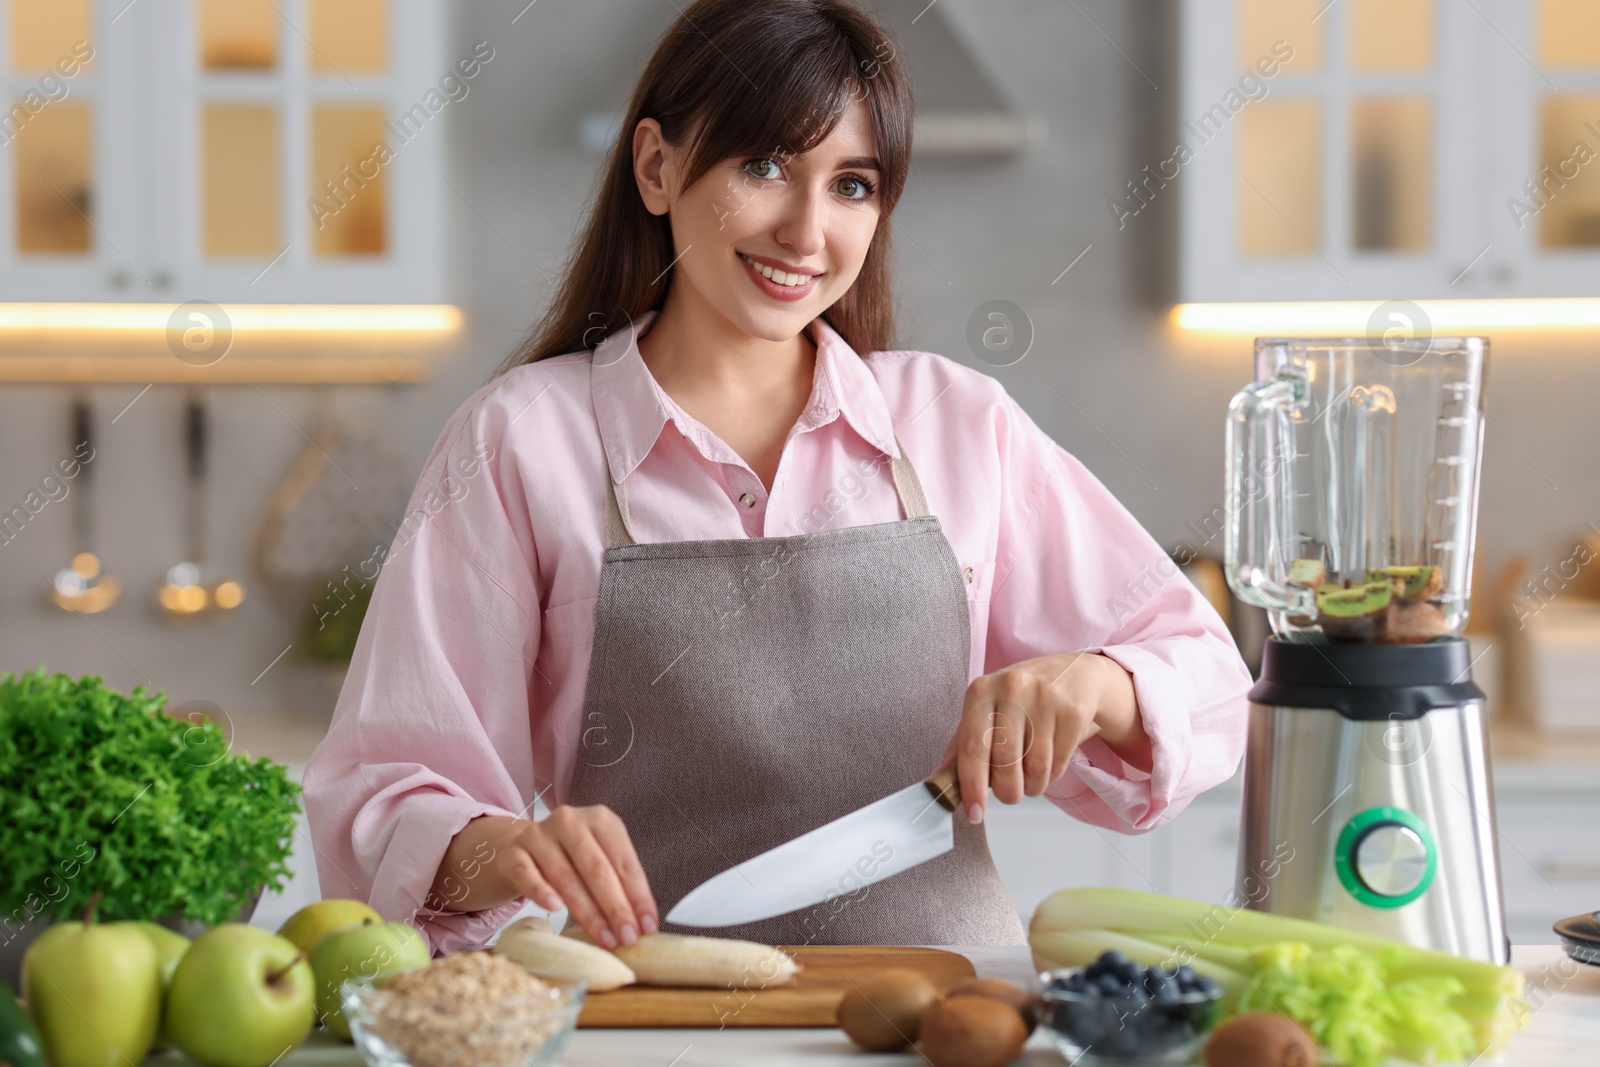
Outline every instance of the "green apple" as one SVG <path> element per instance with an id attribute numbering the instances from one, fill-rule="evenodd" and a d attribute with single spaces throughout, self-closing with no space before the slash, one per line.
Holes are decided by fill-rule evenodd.
<path id="1" fill-rule="evenodd" d="M 289 918 L 278 931 L 279 935 L 293 942 L 309 955 L 326 934 L 337 928 L 366 921 L 382 923 L 382 916 L 367 904 L 358 900 L 333 898 L 317 901 L 300 909 Z"/>
<path id="2" fill-rule="evenodd" d="M 132 924 L 150 940 L 156 953 L 157 965 L 161 977 L 163 996 L 170 985 L 171 979 L 180 960 L 191 944 L 190 939 L 157 923 L 140 921 Z M 171 1043 L 163 1023 L 158 1028 L 153 1047 L 157 1050 L 167 1048 Z"/>
<path id="3" fill-rule="evenodd" d="M 308 1035 L 315 1019 L 315 997 L 312 972 L 304 954 L 292 942 L 269 931 L 239 923 L 223 923 L 199 936 L 180 960 L 167 993 L 164 1024 L 172 1042 L 190 1058 L 213 1067 L 266 1067 Z"/>
<path id="4" fill-rule="evenodd" d="M 100 898 L 97 892 L 80 920 L 51 925 L 30 945 L 24 957 L 22 984 L 48 1059 L 55 1067 L 121 1067 L 142 1062 L 152 1047 L 161 1012 L 161 984 L 156 952 L 148 938 L 131 922 L 93 923 L 92 913 Z"/>
<path id="5" fill-rule="evenodd" d="M 405 923 L 362 922 L 335 930 L 325 936 L 310 957 L 315 977 L 318 1016 L 330 1032 L 346 1040 L 351 1038 L 349 1025 L 343 1014 L 340 987 L 344 980 L 354 977 L 370 978 L 379 974 L 425 966 L 430 963 L 431 953 L 425 940 L 415 928 Z"/>

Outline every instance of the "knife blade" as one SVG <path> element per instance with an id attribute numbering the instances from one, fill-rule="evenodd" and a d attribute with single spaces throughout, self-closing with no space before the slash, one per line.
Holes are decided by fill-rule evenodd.
<path id="1" fill-rule="evenodd" d="M 691 927 L 716 927 L 740 924 L 781 915 L 855 891 L 942 855 L 953 848 L 953 813 L 961 806 L 955 767 L 951 766 L 921 782 L 901 790 L 799 836 L 711 877 L 682 898 L 669 912 L 665 921 Z"/>

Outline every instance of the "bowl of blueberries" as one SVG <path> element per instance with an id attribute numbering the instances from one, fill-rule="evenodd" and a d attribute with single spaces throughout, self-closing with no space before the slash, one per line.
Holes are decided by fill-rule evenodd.
<path id="1" fill-rule="evenodd" d="M 1145 967 L 1114 950 L 1105 952 L 1088 967 L 1056 970 L 1040 974 L 1039 1021 L 1062 1054 L 1076 1067 L 1093 1067 L 1097 1065 L 1180 1064 L 1188 1062 L 1219 1018 L 1223 987 L 1212 978 L 1198 974 L 1189 966 Z"/>

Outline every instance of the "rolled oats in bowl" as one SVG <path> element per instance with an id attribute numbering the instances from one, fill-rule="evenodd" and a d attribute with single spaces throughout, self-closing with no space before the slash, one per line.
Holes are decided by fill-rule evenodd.
<path id="1" fill-rule="evenodd" d="M 370 979 L 350 978 L 341 988 L 354 1041 L 366 1062 L 374 1067 L 535 1067 L 553 1062 L 574 1026 L 585 996 L 584 981 L 541 979 L 509 960 L 483 951 L 467 951 L 435 960 L 431 965 Z"/>

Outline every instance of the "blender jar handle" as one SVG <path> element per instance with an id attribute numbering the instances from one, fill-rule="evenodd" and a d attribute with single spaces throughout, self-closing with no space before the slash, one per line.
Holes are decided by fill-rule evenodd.
<path id="1" fill-rule="evenodd" d="M 1287 470 L 1294 457 L 1292 437 L 1287 432 L 1285 407 L 1297 399 L 1305 385 L 1297 378 L 1279 377 L 1249 384 L 1236 394 L 1229 406 L 1225 446 L 1228 468 L 1225 547 L 1225 572 L 1229 585 L 1242 600 L 1266 609 L 1301 615 L 1315 615 L 1315 595 L 1311 589 L 1279 580 L 1286 573 L 1284 524 L 1287 520 L 1290 481 Z"/>

